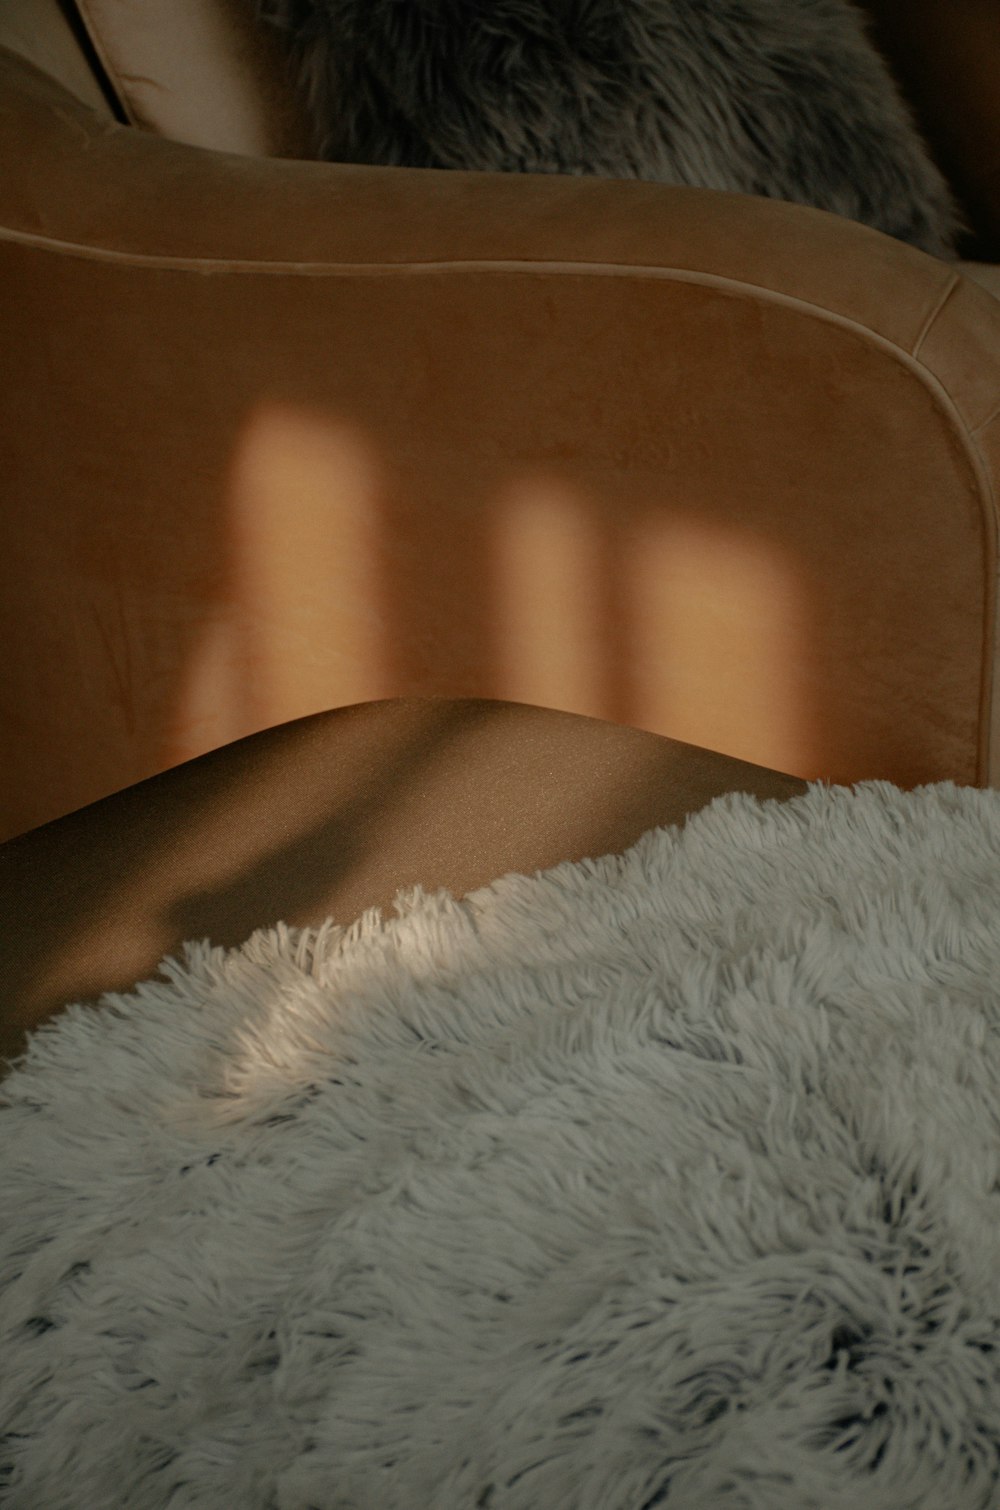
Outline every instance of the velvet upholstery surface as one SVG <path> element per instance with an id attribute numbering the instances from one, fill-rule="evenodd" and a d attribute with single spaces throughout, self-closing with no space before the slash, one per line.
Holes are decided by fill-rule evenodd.
<path id="1" fill-rule="evenodd" d="M 949 266 L 836 215 L 758 198 L 630 182 L 348 167 L 208 153 L 107 122 L 20 59 L 4 54 L 0 68 L 0 255 L 10 382 L 0 420 L 6 501 L 0 524 L 2 834 L 16 833 L 228 741 L 318 709 L 401 694 L 509 698 L 625 722 L 805 777 L 989 780 L 1000 370 L 1000 304 Z"/>
<path id="2" fill-rule="evenodd" d="M 242 943 L 255 929 L 281 921 L 305 927 L 330 917 L 347 926 L 371 906 L 387 910 L 400 887 L 446 888 L 459 897 L 511 871 L 527 874 L 569 860 L 620 852 L 651 827 L 678 823 L 727 790 L 784 800 L 805 790 L 795 779 L 641 731 L 546 709 L 498 702 L 405 699 L 337 709 L 250 736 L 0 845 L 0 981 L 0 1061 L 21 1051 L 25 1034 L 72 1001 L 90 1001 L 106 991 L 130 990 L 185 940 L 207 938 L 224 948 Z"/>

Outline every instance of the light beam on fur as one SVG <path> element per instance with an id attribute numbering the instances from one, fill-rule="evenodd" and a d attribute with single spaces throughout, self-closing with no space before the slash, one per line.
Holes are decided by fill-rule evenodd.
<path id="1" fill-rule="evenodd" d="M 0 1090 L 0 1498 L 7 1510 L 543 1510 L 994 1510 L 1000 1496 L 1000 994 L 1000 794 L 942 785 L 907 794 L 875 782 L 852 791 L 819 787 L 786 804 L 728 796 L 676 829 L 652 830 L 626 853 L 499 880 L 465 899 L 408 891 L 389 920 L 369 912 L 350 929 L 266 930 L 228 954 L 199 944 L 132 995 L 69 1011 L 41 1028 Z"/>

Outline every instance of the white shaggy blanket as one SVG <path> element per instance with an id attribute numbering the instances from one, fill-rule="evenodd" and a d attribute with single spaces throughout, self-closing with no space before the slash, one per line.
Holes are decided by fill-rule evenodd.
<path id="1" fill-rule="evenodd" d="M 132 995 L 69 1011 L 34 1035 L 27 1057 L 0 1088 L 0 1504 L 23 1510 L 775 1510 L 995 1510 L 1000 1489 L 1000 795 L 943 784 L 908 794 L 875 782 L 852 791 L 816 786 L 789 804 L 722 798 L 679 829 L 650 831 L 626 854 L 503 879 L 463 900 L 410 891 L 388 921 L 369 913 L 350 929 L 266 930 L 229 954 L 200 945 Z"/>

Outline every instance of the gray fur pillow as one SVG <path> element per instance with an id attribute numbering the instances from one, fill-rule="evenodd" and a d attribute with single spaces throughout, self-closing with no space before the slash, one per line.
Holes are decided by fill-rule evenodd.
<path id="1" fill-rule="evenodd" d="M 280 28 L 297 63 L 317 134 L 317 155 L 332 161 L 439 168 L 632 178 L 739 192 L 808 204 L 860 221 L 940 257 L 954 257 L 954 237 L 965 227 L 853 0 L 252 0 L 261 19 Z"/>

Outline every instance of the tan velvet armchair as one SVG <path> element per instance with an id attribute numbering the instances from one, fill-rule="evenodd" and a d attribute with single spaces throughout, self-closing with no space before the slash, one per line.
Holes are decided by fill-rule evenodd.
<path id="1" fill-rule="evenodd" d="M 10 1 L 0 15 L 0 297 L 4 350 L 0 412 L 0 838 L 17 833 L 241 736 L 323 709 L 394 696 L 498 697 L 611 719 L 811 779 L 1000 782 L 1000 698 L 996 697 L 997 483 L 1000 476 L 1000 301 L 1000 112 L 1000 12 L 984 0 L 872 4 L 878 35 L 974 228 L 960 264 L 950 266 L 843 218 L 774 200 L 637 183 L 342 166 L 303 161 L 305 130 L 278 58 L 250 30 L 238 0 Z"/>

